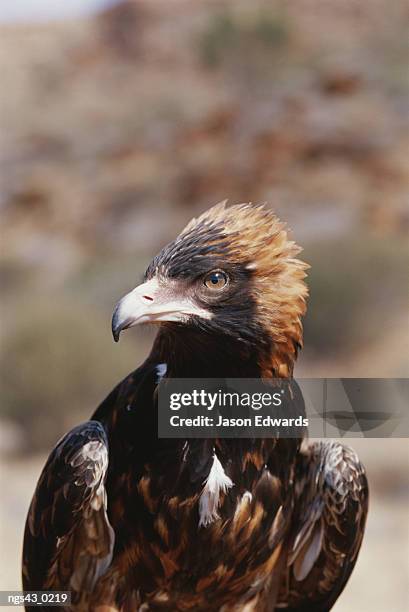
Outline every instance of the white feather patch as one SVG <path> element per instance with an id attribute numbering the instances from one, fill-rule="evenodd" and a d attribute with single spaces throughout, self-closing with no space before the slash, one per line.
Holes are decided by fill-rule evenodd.
<path id="1" fill-rule="evenodd" d="M 165 363 L 161 363 L 156 366 L 157 380 L 156 382 L 159 383 L 164 376 L 166 375 L 167 371 L 167 364 Z"/>
<path id="2" fill-rule="evenodd" d="M 245 511 L 243 512 L 249 511 L 252 499 L 252 495 L 249 491 L 245 491 L 243 495 L 239 501 L 238 502 L 235 511 L 233 521 L 237 521 L 243 511 Z"/>
<path id="3" fill-rule="evenodd" d="M 204 482 L 204 487 L 199 499 L 199 516 L 200 514 L 199 526 L 207 526 L 215 520 L 219 518 L 218 509 L 221 493 L 225 493 L 233 486 L 233 482 L 226 474 L 215 452 L 213 458 L 213 463 L 208 477 Z"/>
<path id="4" fill-rule="evenodd" d="M 248 491 L 245 491 L 242 498 L 242 502 L 247 502 L 251 503 L 252 499 L 252 493 Z"/>

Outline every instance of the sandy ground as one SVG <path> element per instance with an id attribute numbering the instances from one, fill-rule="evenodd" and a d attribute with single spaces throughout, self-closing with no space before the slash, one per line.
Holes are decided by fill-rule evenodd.
<path id="1" fill-rule="evenodd" d="M 396 439 L 374 440 L 347 440 L 359 453 L 367 468 L 371 487 L 371 503 L 366 535 L 356 568 L 344 593 L 335 607 L 335 612 L 402 612 L 409 609 L 408 569 L 409 561 L 409 517 L 408 513 L 409 491 L 409 456 L 407 440 Z M 40 456 L 27 460 L 1 462 L 0 487 L 3 493 L 0 504 L 0 590 L 20 589 L 20 560 L 23 529 L 26 511 L 39 473 L 46 458 Z"/>

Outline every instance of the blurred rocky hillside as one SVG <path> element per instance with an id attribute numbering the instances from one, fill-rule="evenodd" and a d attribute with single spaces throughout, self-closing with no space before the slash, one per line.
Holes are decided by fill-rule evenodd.
<path id="1" fill-rule="evenodd" d="M 45 24 L 1 25 L 0 60 L 2 77 L 0 158 L 2 181 L 0 200 L 2 223 L 0 274 L 2 285 L 3 415 L 32 448 L 47 445 L 65 426 L 89 413 L 113 384 L 146 355 L 151 335 L 132 335 L 118 348 L 111 344 L 108 319 L 114 302 L 138 280 L 151 256 L 196 213 L 218 201 L 267 201 L 288 222 L 312 266 L 310 310 L 306 322 L 306 348 L 299 373 L 383 376 L 407 375 L 407 279 L 409 218 L 408 205 L 408 51 L 406 41 L 408 6 L 405 1 L 283 2 L 128 0 L 90 18 Z"/>

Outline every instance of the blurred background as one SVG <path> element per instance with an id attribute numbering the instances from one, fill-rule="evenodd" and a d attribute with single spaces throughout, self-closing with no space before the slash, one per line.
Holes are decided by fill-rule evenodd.
<path id="1" fill-rule="evenodd" d="M 328 1 L 154 0 L 104 1 L 16 0 L 0 4 L 0 62 L 2 78 L 0 105 L 1 314 L 0 499 L 0 589 L 20 589 L 19 565 L 23 523 L 34 486 L 48 451 L 62 433 L 89 415 L 117 381 L 144 360 L 152 341 L 152 331 L 137 329 L 114 346 L 109 328 L 113 303 L 139 281 L 150 259 L 190 218 L 220 200 L 269 202 L 304 247 L 304 257 L 311 265 L 309 310 L 305 322 L 305 346 L 296 371 L 297 376 L 327 376 L 408 377 L 409 368 L 408 269 L 409 258 L 408 157 L 408 44 L 409 7 L 404 0 Z M 353 440 L 368 469 L 372 495 L 368 529 L 357 568 L 335 612 L 394 612 L 408 609 L 409 503 L 408 483 L 409 453 L 406 440 Z"/>

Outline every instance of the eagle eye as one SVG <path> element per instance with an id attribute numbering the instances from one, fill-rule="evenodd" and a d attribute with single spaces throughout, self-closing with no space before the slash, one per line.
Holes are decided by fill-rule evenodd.
<path id="1" fill-rule="evenodd" d="M 223 288 L 227 285 L 228 281 L 228 276 L 222 271 L 212 271 L 206 275 L 204 279 L 204 283 L 207 288 L 211 290 L 219 290 Z"/>

